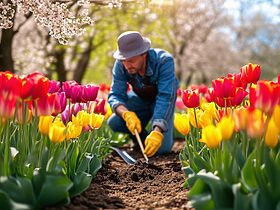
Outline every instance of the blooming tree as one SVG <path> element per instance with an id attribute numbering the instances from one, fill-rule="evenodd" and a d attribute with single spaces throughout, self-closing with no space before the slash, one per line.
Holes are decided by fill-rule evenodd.
<path id="1" fill-rule="evenodd" d="M 1 31 L 0 36 L 0 70 L 2 71 L 9 70 L 14 73 L 14 62 L 12 56 L 12 48 L 13 38 L 32 16 L 37 25 L 46 29 L 49 35 L 55 39 L 61 44 L 66 45 L 74 36 L 80 36 L 86 32 L 85 27 L 94 24 L 94 16 L 92 18 L 91 5 L 106 5 L 110 7 L 120 7 L 124 3 L 131 2 L 134 0 L 80 0 L 76 1 L 66 0 L 0 0 L 0 27 Z M 26 18 L 15 26 L 16 22 L 15 21 L 22 13 Z"/>

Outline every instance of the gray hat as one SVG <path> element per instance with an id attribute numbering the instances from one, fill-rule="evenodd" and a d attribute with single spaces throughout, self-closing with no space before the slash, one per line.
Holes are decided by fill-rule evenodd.
<path id="1" fill-rule="evenodd" d="M 135 31 L 129 31 L 122 33 L 118 38 L 118 49 L 114 52 L 113 56 L 115 59 L 124 60 L 141 54 L 147 51 L 148 51 L 151 46 L 151 41 L 147 38 L 142 36 L 139 32 Z"/>

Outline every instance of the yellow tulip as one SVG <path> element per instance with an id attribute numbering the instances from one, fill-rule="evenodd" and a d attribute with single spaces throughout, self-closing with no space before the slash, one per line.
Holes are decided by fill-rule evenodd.
<path id="1" fill-rule="evenodd" d="M 65 140 L 66 134 L 65 136 L 66 132 L 66 128 L 64 124 L 58 119 L 57 119 L 51 124 L 49 132 L 49 137 L 51 141 L 55 143 L 59 143 Z"/>
<path id="2" fill-rule="evenodd" d="M 97 129 L 101 127 L 102 124 L 104 119 L 104 115 L 92 113 L 90 116 L 90 125 L 93 129 Z"/>
<path id="3" fill-rule="evenodd" d="M 213 116 L 210 111 L 207 110 L 203 112 L 198 116 L 198 122 L 200 123 L 198 123 L 202 128 L 213 124 Z"/>
<path id="4" fill-rule="evenodd" d="M 76 124 L 70 121 L 70 122 L 67 123 L 66 135 L 66 139 L 68 140 L 74 138 L 76 138 L 81 134 L 82 130 L 82 126 L 81 126 L 78 124 Z"/>
<path id="5" fill-rule="evenodd" d="M 107 120 L 112 114 L 113 113 L 109 104 L 107 102 L 106 108 L 106 112 L 104 116 L 104 119 Z"/>
<path id="6" fill-rule="evenodd" d="M 187 135 L 189 132 L 190 131 L 189 116 L 188 114 L 183 114 L 175 113 L 174 118 L 174 126 L 178 132 L 182 134 L 183 135 Z"/>
<path id="7" fill-rule="evenodd" d="M 40 133 L 45 134 L 43 135 L 48 135 L 50 127 L 54 118 L 53 116 L 40 116 L 39 119 L 39 125 L 38 125 Z"/>
<path id="8" fill-rule="evenodd" d="M 272 117 L 274 121 L 276 126 L 280 129 L 280 105 L 276 105 L 278 106 L 275 106 L 272 116 Z"/>
<path id="9" fill-rule="evenodd" d="M 202 129 L 202 137 L 199 141 L 204 143 L 210 148 L 214 148 L 218 147 L 222 139 L 222 135 L 220 129 L 219 129 L 213 125 L 208 125 Z"/>
<path id="10" fill-rule="evenodd" d="M 205 102 L 201 104 L 201 109 L 205 111 L 207 111 L 207 113 L 211 115 L 213 119 L 218 119 L 218 116 L 216 107 L 214 102 L 207 103 Z"/>
<path id="11" fill-rule="evenodd" d="M 195 120 L 194 110 L 193 108 L 189 108 L 188 110 L 187 108 L 189 115 L 189 120 L 191 125 L 196 128 L 200 128 L 202 127 L 200 123 L 199 124 L 199 119 L 203 113 L 204 112 L 200 109 L 195 109 L 196 117 L 196 118 Z M 196 120 L 197 118 L 197 122 Z"/>
<path id="12" fill-rule="evenodd" d="M 219 128 L 221 132 L 222 136 L 222 139 L 227 140 L 229 140 L 231 137 L 233 133 L 235 126 L 234 122 L 231 116 L 224 116 L 217 125 L 217 128 Z"/>
<path id="13" fill-rule="evenodd" d="M 90 123 L 90 118 L 91 120 L 90 114 L 83 110 L 81 111 L 79 111 L 77 115 L 77 118 L 81 126 L 82 125 L 84 127 L 88 126 Z"/>
<path id="14" fill-rule="evenodd" d="M 265 144 L 269 147 L 273 148 L 274 147 L 278 144 L 279 129 L 276 125 L 273 119 L 269 119 L 271 120 L 269 121 L 265 136 Z"/>

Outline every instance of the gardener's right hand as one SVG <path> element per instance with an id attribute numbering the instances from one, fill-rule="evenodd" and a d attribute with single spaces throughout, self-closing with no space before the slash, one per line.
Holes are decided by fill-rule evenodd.
<path id="1" fill-rule="evenodd" d="M 126 124 L 127 127 L 130 132 L 134 135 L 135 135 L 135 129 L 139 132 L 137 133 L 141 133 L 142 129 L 141 126 L 141 122 L 135 113 L 130 111 L 126 111 L 122 114 L 122 118 L 125 120 Z"/>

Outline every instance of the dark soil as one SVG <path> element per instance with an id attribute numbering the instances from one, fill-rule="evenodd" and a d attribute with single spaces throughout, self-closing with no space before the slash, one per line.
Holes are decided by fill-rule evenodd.
<path id="1" fill-rule="evenodd" d="M 145 163 L 141 153 L 133 150 L 129 147 L 124 147 L 122 148 L 139 161 L 134 165 L 128 165 L 114 152 L 108 157 L 87 191 L 76 197 L 72 198 L 70 205 L 59 208 L 62 210 L 71 209 L 71 210 L 94 209 L 188 209 L 187 204 L 187 190 L 182 187 L 185 177 L 181 169 L 181 164 L 179 160 L 179 153 L 184 145 L 184 140 L 176 140 L 171 153 L 165 155 L 155 156 L 149 159 L 149 165 Z"/>

